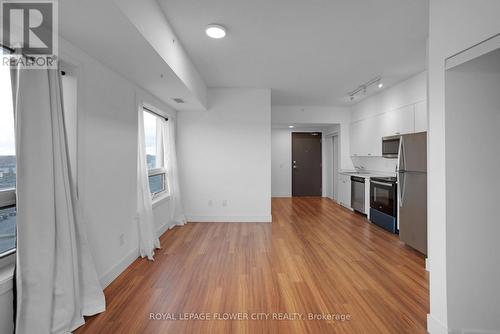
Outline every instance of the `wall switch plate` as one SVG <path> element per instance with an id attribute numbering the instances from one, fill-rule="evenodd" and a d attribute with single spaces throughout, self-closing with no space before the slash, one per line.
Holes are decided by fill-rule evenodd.
<path id="1" fill-rule="evenodd" d="M 222 202 L 222 206 L 225 207 L 227 206 L 228 201 L 227 200 L 223 200 Z"/>

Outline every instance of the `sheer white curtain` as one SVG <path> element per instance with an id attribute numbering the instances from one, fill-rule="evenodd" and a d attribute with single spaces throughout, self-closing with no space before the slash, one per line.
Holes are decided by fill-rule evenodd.
<path id="1" fill-rule="evenodd" d="M 17 298 L 16 333 L 68 333 L 84 323 L 83 315 L 92 315 L 105 310 L 105 299 L 95 269 L 86 236 L 86 232 L 79 204 L 76 197 L 75 185 L 71 183 L 71 177 L 65 128 L 59 71 L 55 70 L 12 70 L 16 132 L 17 176 L 17 243 L 16 274 Z"/>
<path id="2" fill-rule="evenodd" d="M 139 249 L 141 257 L 146 257 L 150 260 L 153 260 L 155 248 L 160 248 L 160 242 L 156 232 L 152 207 L 152 199 L 149 185 L 148 168 L 146 158 L 145 130 L 144 127 L 144 111 L 141 105 L 138 112 L 138 150 L 137 185 L 137 212 L 139 235 Z"/>
<path id="3" fill-rule="evenodd" d="M 176 138 L 175 131 L 176 125 L 174 117 L 167 120 L 161 119 L 161 136 L 164 150 L 163 151 L 163 157 L 164 165 L 167 171 L 167 183 L 170 196 L 169 203 L 170 223 L 173 225 L 183 225 L 187 222 L 184 214 L 179 184 L 178 166 L 177 162 L 176 145 Z"/>

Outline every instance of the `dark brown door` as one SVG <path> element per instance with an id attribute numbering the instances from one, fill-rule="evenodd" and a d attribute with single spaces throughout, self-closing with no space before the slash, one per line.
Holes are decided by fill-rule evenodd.
<path id="1" fill-rule="evenodd" d="M 321 133 L 292 133 L 292 196 L 322 196 L 322 165 L 321 167 L 322 159 Z"/>

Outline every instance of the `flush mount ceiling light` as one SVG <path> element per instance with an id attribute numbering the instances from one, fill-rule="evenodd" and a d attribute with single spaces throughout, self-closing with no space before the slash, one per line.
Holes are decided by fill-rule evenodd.
<path id="1" fill-rule="evenodd" d="M 206 33 L 208 37 L 216 39 L 220 39 L 225 37 L 226 35 L 226 29 L 222 25 L 216 24 L 209 24 L 206 28 Z"/>
<path id="2" fill-rule="evenodd" d="M 295 127 L 292 125 L 289 126 L 290 130 L 291 129 Z"/>
<path id="3" fill-rule="evenodd" d="M 356 95 L 362 92 L 365 96 L 369 87 L 376 84 L 380 90 L 383 86 L 381 75 L 376 77 L 363 84 L 359 86 L 354 90 L 348 93 L 348 94 L 350 101 L 352 101 L 358 96 Z"/>

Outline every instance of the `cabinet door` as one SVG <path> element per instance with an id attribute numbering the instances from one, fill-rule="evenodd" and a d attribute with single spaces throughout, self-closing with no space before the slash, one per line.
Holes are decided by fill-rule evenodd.
<path id="1" fill-rule="evenodd" d="M 382 141 L 381 128 L 382 124 L 380 115 L 375 116 L 365 120 L 365 129 L 364 127 L 365 135 L 365 140 L 363 143 L 365 150 L 367 156 L 382 156 Z"/>
<path id="2" fill-rule="evenodd" d="M 380 119 L 378 116 L 361 120 L 351 124 L 350 131 L 350 138 L 351 156 L 381 156 L 381 150 Z"/>
<path id="3" fill-rule="evenodd" d="M 362 121 L 357 121 L 359 122 L 351 123 L 350 130 L 350 150 L 351 156 L 359 156 L 361 155 L 362 137 Z"/>
<path id="4" fill-rule="evenodd" d="M 351 192 L 350 176 L 342 174 L 340 174 L 339 177 L 339 203 L 344 206 L 349 208 L 351 204 L 350 202 Z"/>
<path id="5" fill-rule="evenodd" d="M 345 186 L 344 181 L 343 174 L 339 174 L 338 177 L 338 203 L 342 205 L 345 201 Z"/>
<path id="6" fill-rule="evenodd" d="M 383 126 L 381 127 L 382 131 L 382 136 L 386 136 L 397 135 L 402 134 L 413 133 L 415 128 L 414 123 L 414 104 L 409 106 L 403 107 L 383 114 L 381 119 Z"/>
<path id="7" fill-rule="evenodd" d="M 422 132 L 427 131 L 427 103 L 428 102 L 425 101 L 415 104 L 415 132 Z"/>

